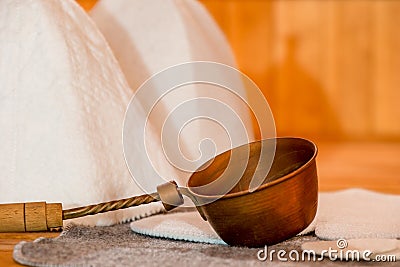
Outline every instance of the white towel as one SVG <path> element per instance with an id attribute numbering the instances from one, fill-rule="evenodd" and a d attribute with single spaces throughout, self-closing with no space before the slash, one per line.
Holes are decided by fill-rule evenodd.
<path id="1" fill-rule="evenodd" d="M 351 189 L 330 193 L 320 193 L 317 216 L 311 225 L 304 231 L 300 235 L 306 234 L 315 230 L 315 234 L 322 239 L 336 239 L 343 238 L 347 239 L 358 238 L 400 238 L 400 196 L 378 193 L 360 189 Z M 223 243 L 211 227 L 196 212 L 177 213 L 173 213 L 164 215 L 158 215 L 137 221 L 131 223 L 131 229 L 135 232 L 152 236 L 176 239 L 189 241 L 211 243 Z"/>
<path id="2" fill-rule="evenodd" d="M 400 238 L 400 196 L 396 195 L 384 194 L 361 189 L 351 189 L 336 192 L 326 193 L 320 193 L 319 198 L 320 206 L 319 204 L 316 218 L 312 225 L 314 225 L 315 234 L 322 239 L 328 239 L 333 240 L 341 238 L 351 239 L 352 238 Z M 312 228 L 307 229 L 312 231 Z"/>
<path id="3" fill-rule="evenodd" d="M 167 238 L 195 242 L 215 244 L 226 244 L 215 232 L 209 224 L 201 218 L 197 211 L 190 211 L 186 212 L 177 212 L 154 216 L 132 222 L 130 226 L 133 231 L 138 233 L 156 237 Z"/>

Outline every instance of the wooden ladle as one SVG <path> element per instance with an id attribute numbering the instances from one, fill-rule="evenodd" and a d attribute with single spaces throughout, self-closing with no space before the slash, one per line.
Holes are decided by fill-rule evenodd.
<path id="1" fill-rule="evenodd" d="M 42 202 L 10 204 L 0 204 L 0 232 L 44 231 L 61 228 L 64 220 L 135 206 L 157 201 L 162 201 L 167 211 L 184 203 L 182 195 L 188 196 L 195 204 L 203 219 L 207 220 L 219 236 L 227 243 L 231 245 L 254 247 L 274 244 L 294 236 L 307 227 L 312 221 L 316 213 L 318 197 L 318 185 L 316 163 L 317 148 L 312 142 L 299 138 L 275 138 L 255 142 L 229 150 L 217 156 L 190 176 L 187 187 L 178 187 L 175 182 L 170 182 L 157 187 L 157 193 L 150 194 L 83 207 L 63 210 L 60 203 L 49 203 Z M 245 148 L 249 152 L 246 158 L 246 166 L 240 179 L 227 194 L 217 186 L 209 188 L 205 186 L 217 181 L 229 164 L 232 153 L 239 152 Z M 258 167 L 262 169 L 264 165 L 259 156 L 276 143 L 276 149 L 272 164 L 268 173 L 263 179 L 262 184 L 254 191 L 250 189 L 250 183 Z"/>

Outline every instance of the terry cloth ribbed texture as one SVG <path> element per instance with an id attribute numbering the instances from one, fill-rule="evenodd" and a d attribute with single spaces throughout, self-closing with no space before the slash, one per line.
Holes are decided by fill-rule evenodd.
<path id="1" fill-rule="evenodd" d="M 307 234 L 314 231 L 317 236 L 322 239 L 335 240 L 341 238 L 349 239 L 360 238 L 400 238 L 400 196 L 378 193 L 366 190 L 358 189 L 349 189 L 347 190 L 319 194 L 319 200 L 318 211 L 316 217 L 309 227 L 299 234 L 302 235 Z M 151 236 L 182 240 L 215 244 L 224 244 L 208 223 L 204 221 L 196 211 L 191 212 L 179 213 L 174 213 L 149 217 L 142 220 L 135 221 L 131 223 L 131 229 L 135 232 Z"/>

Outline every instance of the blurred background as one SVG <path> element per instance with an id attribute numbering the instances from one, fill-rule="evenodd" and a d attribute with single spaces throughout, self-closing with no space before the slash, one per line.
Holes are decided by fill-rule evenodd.
<path id="1" fill-rule="evenodd" d="M 258 84 L 269 102 L 275 117 L 279 135 L 295 135 L 326 140 L 400 140 L 400 30 L 400 1 L 322 1 L 316 0 L 312 1 L 226 0 L 222 1 L 208 0 L 201 0 L 225 33 L 234 51 L 239 68 Z M 81 0 L 80 3 L 88 10 L 95 4 L 96 0 Z"/>
<path id="2" fill-rule="evenodd" d="M 246 1 L 234 0 L 222 1 L 202 0 L 204 4 L 213 15 L 227 36 L 234 50 L 240 68 L 254 80 L 263 91 L 271 106 L 276 120 L 278 135 L 294 135 L 333 140 L 400 140 L 400 13 L 400 1 L 266 1 L 260 0 Z"/>
<path id="3" fill-rule="evenodd" d="M 226 0 L 222 1 L 210 0 L 201 0 L 224 32 L 234 52 L 239 68 L 257 83 L 269 102 L 276 121 L 278 136 L 301 136 L 316 141 L 320 150 L 319 159 L 320 187 L 323 191 L 351 187 L 360 187 L 400 194 L 400 100 L 400 1 L 369 0 L 340 1 L 329 0 L 323 1 L 315 0 L 283 1 L 261 0 Z M 80 4 L 88 11 L 95 4 L 96 0 L 80 0 Z"/>

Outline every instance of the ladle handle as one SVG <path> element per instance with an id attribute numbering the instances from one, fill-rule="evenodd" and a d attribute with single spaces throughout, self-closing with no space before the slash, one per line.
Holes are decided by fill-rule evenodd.
<path id="1" fill-rule="evenodd" d="M 132 207 L 159 201 L 160 200 L 157 193 L 147 194 L 124 199 L 106 202 L 93 205 L 63 210 L 63 220 L 72 219 L 82 217 L 89 215 L 94 215 L 100 213 Z"/>
<path id="2" fill-rule="evenodd" d="M 147 194 L 119 200 L 112 201 L 86 206 L 63 210 L 61 203 L 50 203 L 42 202 L 22 203 L 0 204 L 0 232 L 24 232 L 47 231 L 55 229 L 61 229 L 64 220 L 72 219 L 89 215 L 93 215 L 110 211 L 122 209 L 158 201 L 162 201 L 164 206 L 167 211 L 183 204 L 183 197 L 179 191 L 176 183 L 172 181 L 157 187 L 158 193 Z"/>
<path id="3" fill-rule="evenodd" d="M 26 232 L 47 231 L 55 229 L 59 229 L 63 226 L 62 213 L 62 205 L 59 203 L 33 202 L 29 203 L 0 204 L 0 232 Z"/>
<path id="4" fill-rule="evenodd" d="M 161 200 L 156 192 L 152 194 L 137 196 L 130 198 L 113 201 L 75 208 L 62 210 L 62 203 L 33 202 L 25 203 L 0 204 L 0 232 L 32 232 L 58 230 L 63 226 L 63 220 L 71 219 L 116 210 L 122 209 L 158 201 Z"/>

